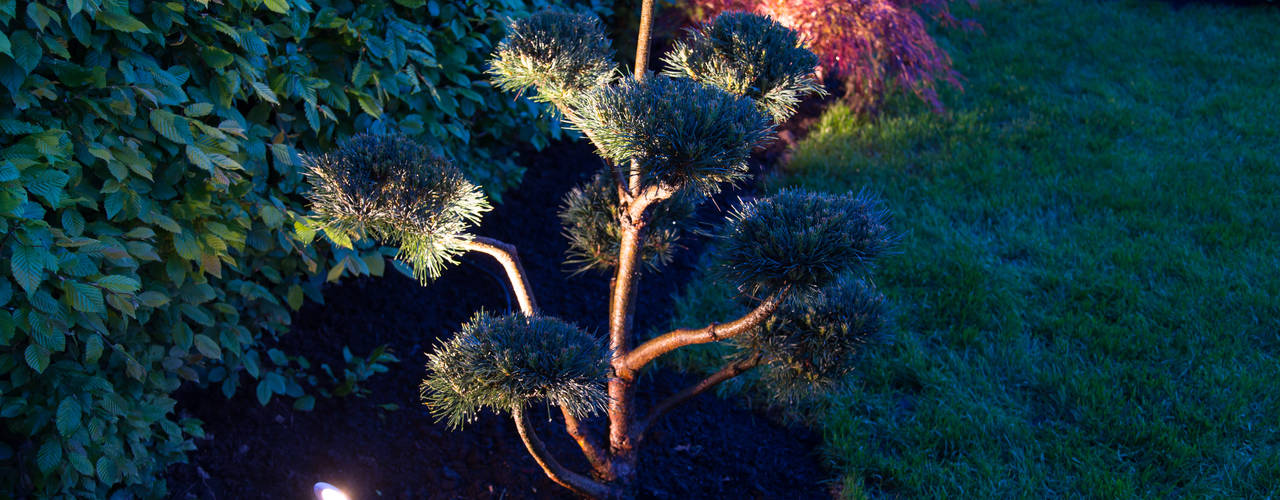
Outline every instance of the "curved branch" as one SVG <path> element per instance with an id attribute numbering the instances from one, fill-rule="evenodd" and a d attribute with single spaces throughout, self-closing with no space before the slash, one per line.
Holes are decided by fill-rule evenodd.
<path id="1" fill-rule="evenodd" d="M 462 246 L 468 250 L 487 254 L 499 262 L 506 272 L 521 309 L 526 316 L 534 316 L 537 311 L 537 306 L 515 246 L 491 238 L 481 237 L 474 237 L 471 241 L 465 242 Z"/>
<path id="2" fill-rule="evenodd" d="M 550 455 L 544 444 L 535 433 L 522 405 L 518 405 L 512 408 L 512 415 L 521 438 L 530 453 L 549 478 L 561 485 L 581 495 L 597 499 L 614 497 L 618 496 L 613 488 L 576 473 L 564 467 Z"/>
<path id="3" fill-rule="evenodd" d="M 597 470 L 602 470 L 607 466 L 608 460 L 606 453 L 594 437 L 587 433 L 580 421 L 568 410 L 568 409 L 561 407 L 566 430 L 579 446 L 593 468 Z"/>
<path id="4" fill-rule="evenodd" d="M 757 326 L 775 313 L 785 299 L 790 289 L 787 287 L 773 295 L 747 314 L 731 322 L 723 324 L 714 323 L 706 327 L 698 329 L 678 329 L 652 339 L 639 346 L 625 356 L 615 365 L 615 369 L 628 373 L 635 373 L 653 360 L 671 351 L 683 346 L 713 342 L 728 339 L 743 333 Z"/>
<path id="5" fill-rule="evenodd" d="M 701 381 L 671 396 L 657 404 L 645 419 L 635 427 L 634 432 L 638 441 L 642 440 L 647 430 L 658 420 L 672 409 L 705 392 L 725 381 L 733 378 L 761 364 L 764 358 L 759 352 L 749 358 L 729 363 L 719 370 Z"/>

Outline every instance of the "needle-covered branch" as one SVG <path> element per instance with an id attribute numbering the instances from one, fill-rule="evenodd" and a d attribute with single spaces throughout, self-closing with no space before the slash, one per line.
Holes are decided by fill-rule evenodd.
<path id="1" fill-rule="evenodd" d="M 714 323 L 705 327 L 696 329 L 677 329 L 645 342 L 621 359 L 614 362 L 615 371 L 633 374 L 655 359 L 680 347 L 726 340 L 746 332 L 758 326 L 776 312 L 791 290 L 785 286 L 782 290 L 772 295 L 747 314 L 728 323 Z"/>
<path id="2" fill-rule="evenodd" d="M 563 466 L 550 454 L 545 445 L 536 434 L 531 423 L 528 418 L 523 405 L 512 406 L 511 412 L 521 439 L 530 453 L 549 478 L 561 485 L 581 495 L 596 499 L 613 498 L 621 496 L 615 489 L 572 471 Z"/>

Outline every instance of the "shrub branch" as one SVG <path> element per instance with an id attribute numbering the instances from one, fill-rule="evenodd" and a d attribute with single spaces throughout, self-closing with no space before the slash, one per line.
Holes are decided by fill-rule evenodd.
<path id="1" fill-rule="evenodd" d="M 653 424 L 672 409 L 732 378 L 736 377 L 760 365 L 764 359 L 763 355 L 758 352 L 749 358 L 735 361 L 727 364 L 719 370 L 693 385 L 669 397 L 657 404 L 645 419 L 635 426 L 633 432 L 638 436 L 637 440 L 643 440 L 646 432 Z"/>
<path id="2" fill-rule="evenodd" d="M 780 291 L 775 293 L 747 314 L 731 322 L 722 324 L 716 323 L 697 329 L 677 329 L 650 340 L 639 346 L 620 360 L 616 360 L 614 364 L 615 371 L 623 371 L 633 374 L 655 359 L 680 347 L 719 341 L 728 339 L 746 332 L 762 323 L 776 312 L 790 291 L 790 287 L 785 287 Z"/>
<path id="3" fill-rule="evenodd" d="M 483 253 L 492 257 L 504 268 L 513 290 L 517 298 L 522 312 L 527 316 L 533 317 L 537 311 L 537 306 L 529 283 L 515 246 L 494 239 L 485 237 L 473 237 L 473 239 L 463 244 L 464 249 Z"/>
<path id="4" fill-rule="evenodd" d="M 549 452 L 544 444 L 536 434 L 525 412 L 523 405 L 512 406 L 512 416 L 520 436 L 527 449 L 549 478 L 561 485 L 581 495 L 593 498 L 613 498 L 621 496 L 616 490 L 570 470 L 561 465 Z"/>

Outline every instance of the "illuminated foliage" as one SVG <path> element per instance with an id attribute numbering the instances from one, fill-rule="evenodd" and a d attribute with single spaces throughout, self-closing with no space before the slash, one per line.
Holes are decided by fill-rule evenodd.
<path id="1" fill-rule="evenodd" d="M 885 298 L 866 280 L 844 277 L 836 280 L 816 293 L 794 296 L 773 316 L 756 329 L 732 341 L 740 352 L 738 356 L 744 358 L 760 354 L 764 362 L 761 371 L 762 386 L 780 403 L 792 403 L 823 393 L 853 369 L 868 346 L 882 339 L 885 330 L 886 314 Z"/>
<path id="2" fill-rule="evenodd" d="M 958 24 L 949 8 L 950 0 L 695 0 L 707 15 L 730 11 L 747 11 L 769 16 L 786 26 L 798 31 L 811 50 L 819 56 L 823 67 L 830 75 L 845 82 L 851 104 L 861 109 L 872 109 L 879 103 L 886 91 L 895 86 L 908 90 L 937 109 L 942 107 L 937 91 L 938 81 L 960 87 L 959 77 L 952 67 L 951 59 L 938 45 L 929 33 L 920 11 L 930 12 L 945 24 Z"/>
<path id="3" fill-rule="evenodd" d="M 621 237 L 621 228 L 619 222 L 619 201 L 616 185 L 612 178 L 598 173 L 591 182 L 575 188 L 565 195 L 559 215 L 569 244 L 567 263 L 578 272 L 593 270 L 606 272 L 616 268 Z M 684 220 L 691 216 L 701 196 L 694 192 L 685 191 L 653 208 L 639 258 L 650 270 L 657 271 L 671 261 L 678 246 Z"/>
<path id="4" fill-rule="evenodd" d="M 609 372 L 608 350 L 600 340 L 572 325 L 551 317 L 526 317 L 518 313 L 494 316 L 482 311 L 465 324 L 454 337 L 441 343 L 428 357 L 428 374 L 421 387 L 423 398 L 436 416 L 456 428 L 471 420 L 478 411 L 485 409 L 504 411 L 539 400 L 568 409 L 572 414 L 582 417 L 603 409 L 607 401 L 604 384 Z"/>
<path id="5" fill-rule="evenodd" d="M 720 15 L 697 30 L 692 30 L 687 38 L 677 42 L 671 52 L 664 58 L 667 64 L 666 74 L 673 77 L 685 77 L 721 88 L 734 94 L 752 98 L 780 124 L 794 114 L 797 104 L 806 96 L 826 93 L 813 74 L 819 62 L 814 54 L 804 48 L 796 32 L 767 17 L 747 13 L 735 12 Z"/>
<path id="6" fill-rule="evenodd" d="M 460 171 L 447 160 L 404 137 L 359 135 L 327 154 L 303 157 L 305 173 L 313 188 L 309 196 L 313 209 L 326 231 L 355 235 L 357 239 L 368 237 L 399 246 L 398 257 L 410 263 L 420 281 L 435 278 L 462 250 L 460 244 L 471 239 L 467 232 L 490 207 L 479 188 L 465 179 Z"/>
<path id="7" fill-rule="evenodd" d="M 799 292 L 822 287 L 843 273 L 865 267 L 891 244 L 893 237 L 887 226 L 887 213 L 876 198 L 869 195 L 834 195 L 808 192 L 803 190 L 785 190 L 771 196 L 740 206 L 732 212 L 722 230 L 719 254 L 724 263 L 722 273 L 742 291 L 749 293 L 769 292 L 792 286 L 800 288 Z"/>
<path id="8" fill-rule="evenodd" d="M 662 186 L 675 192 L 687 188 L 707 193 L 716 191 L 720 184 L 741 179 L 747 172 L 747 159 L 754 148 L 772 138 L 773 128 L 769 119 L 751 100 L 740 98 L 721 89 L 686 79 L 652 76 L 642 81 L 626 78 L 612 86 L 598 88 L 585 96 L 576 111 L 575 126 L 595 140 L 600 155 L 622 168 L 634 161 L 645 186 Z"/>
<path id="9" fill-rule="evenodd" d="M 547 10 L 510 23 L 507 37 L 499 44 L 490 64 L 490 71 L 495 85 L 503 90 L 521 92 L 530 89 L 537 89 L 529 98 L 540 102 L 565 103 L 589 90 L 608 83 L 616 71 L 611 44 L 598 17 L 590 13 L 574 13 L 558 10 Z"/>

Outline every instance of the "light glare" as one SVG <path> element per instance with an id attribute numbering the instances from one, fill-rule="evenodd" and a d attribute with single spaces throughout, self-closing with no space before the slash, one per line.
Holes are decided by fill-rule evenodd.
<path id="1" fill-rule="evenodd" d="M 314 490 L 317 500 L 351 500 L 346 494 L 336 487 L 327 483 L 320 482 L 322 483 L 315 483 Z"/>

